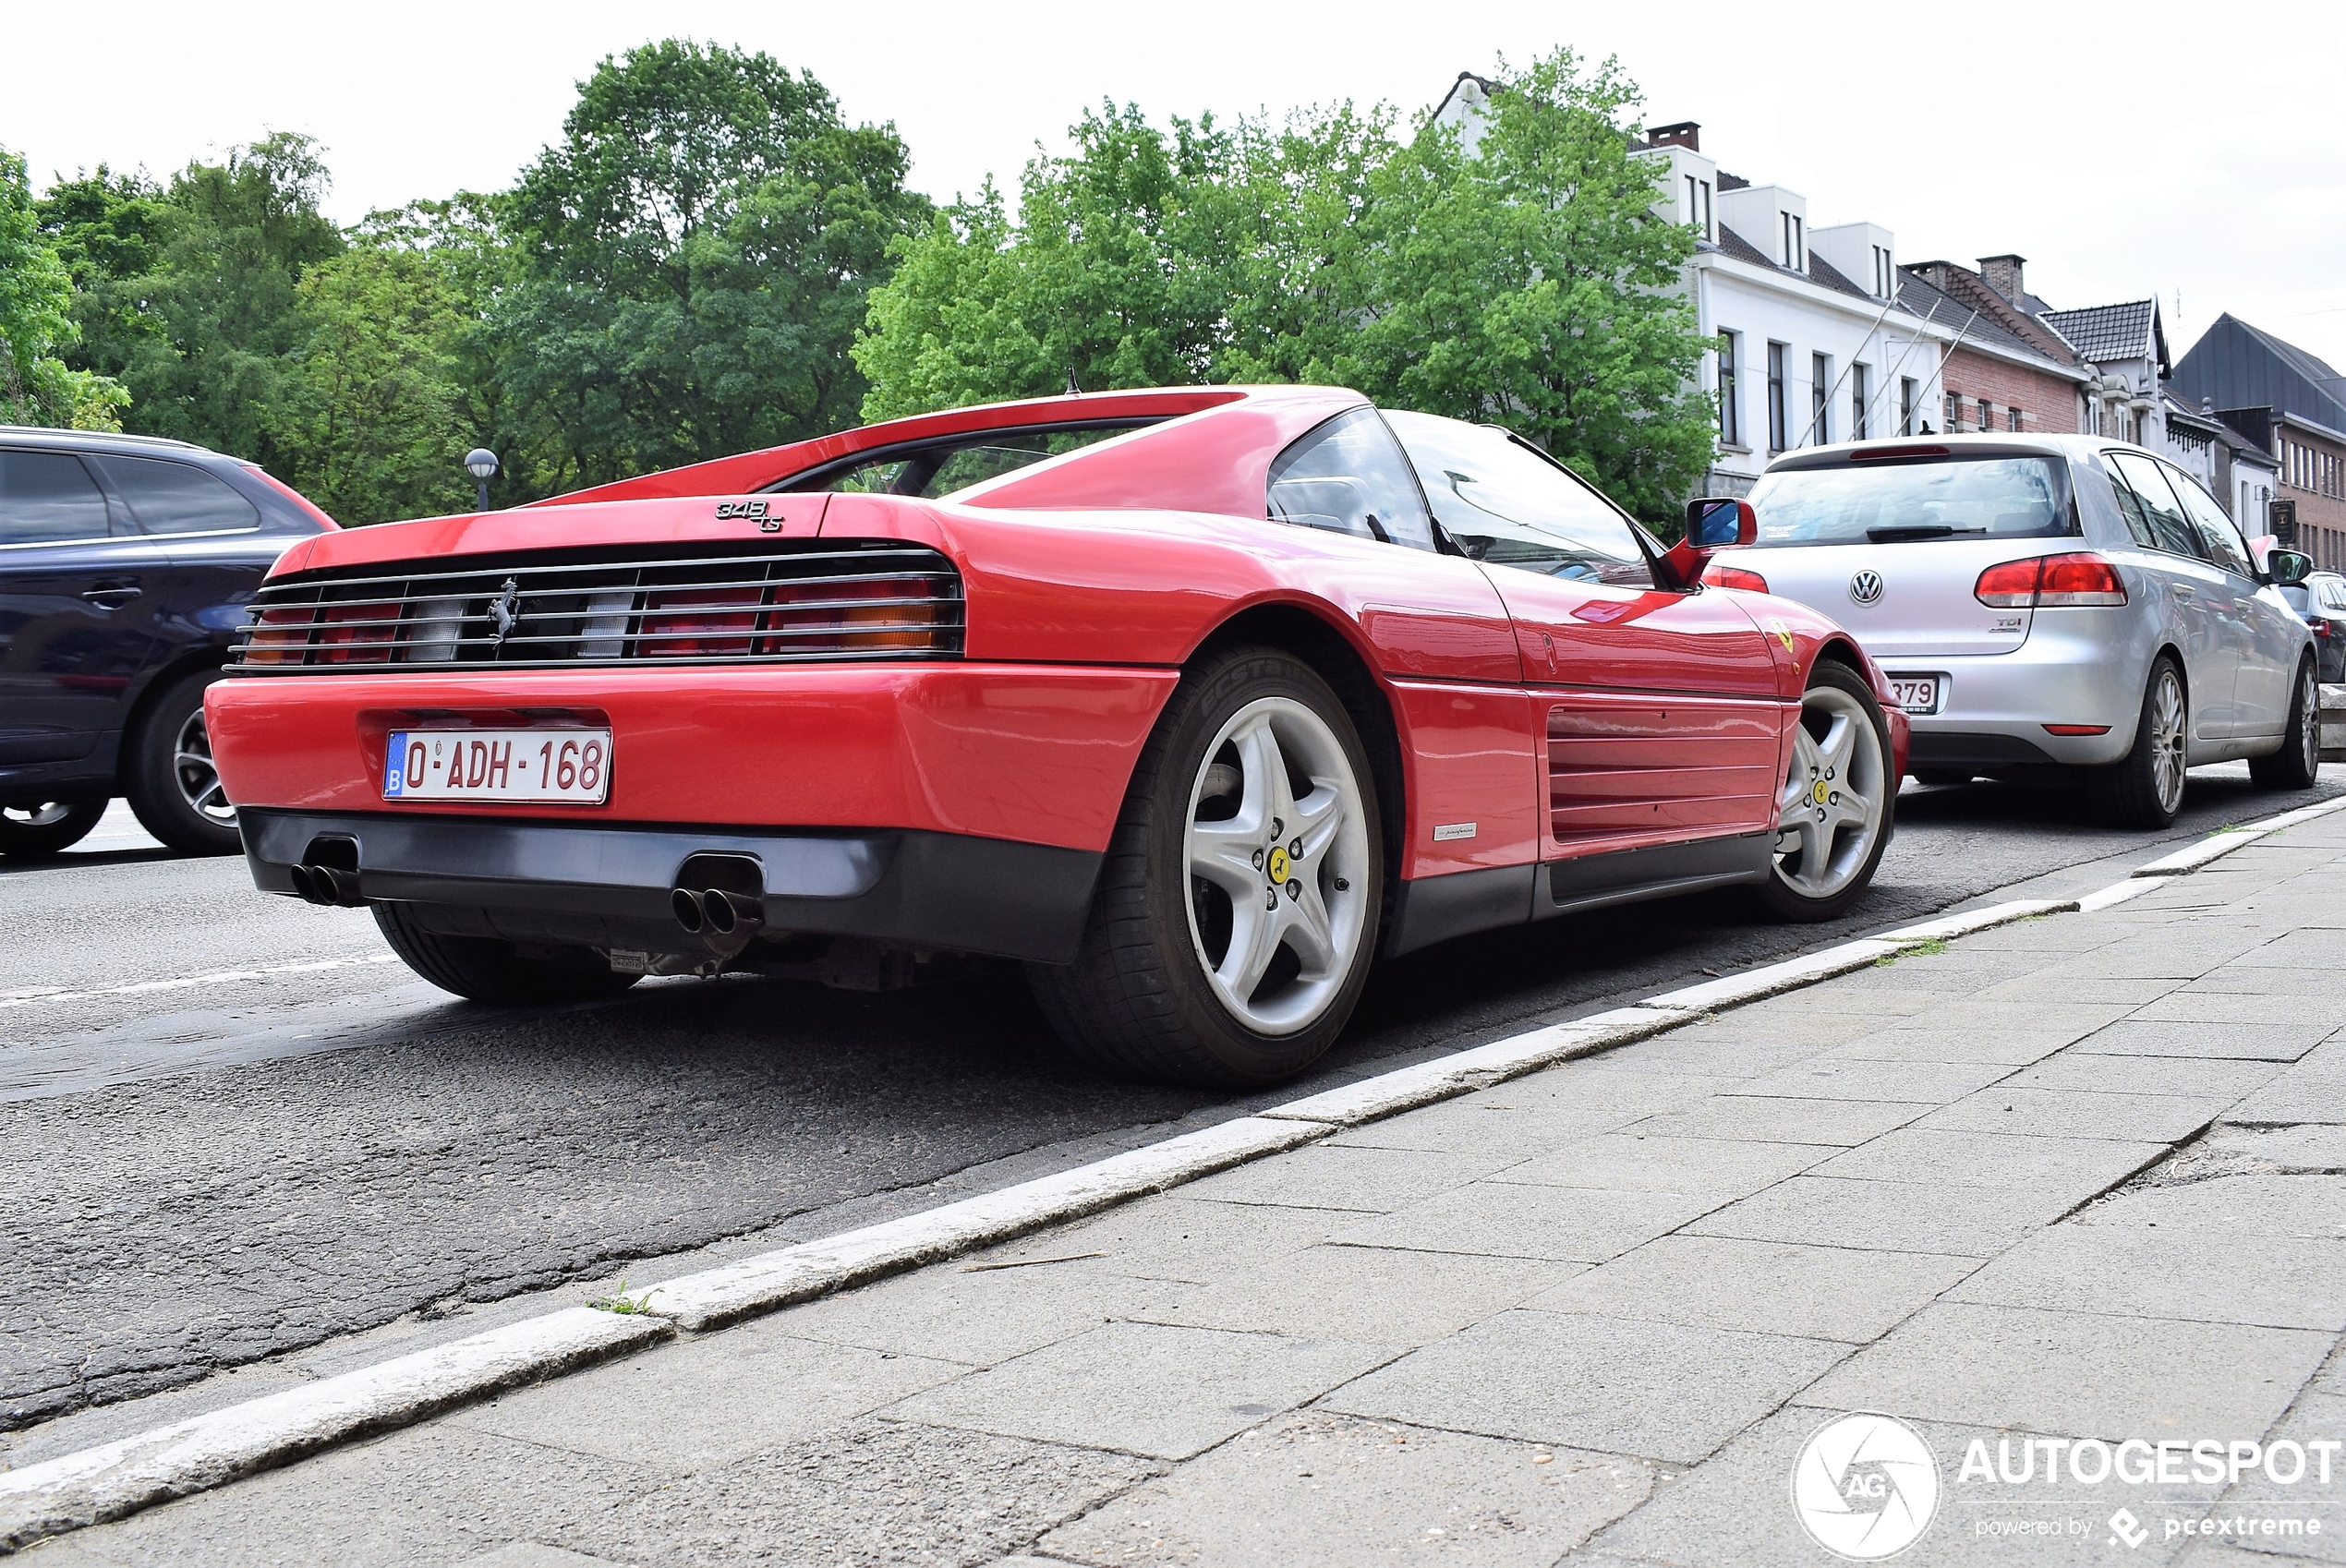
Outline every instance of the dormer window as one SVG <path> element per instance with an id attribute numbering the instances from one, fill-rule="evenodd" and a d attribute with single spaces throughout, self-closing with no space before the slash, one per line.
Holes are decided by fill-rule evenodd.
<path id="1" fill-rule="evenodd" d="M 1689 174 L 1684 176 L 1687 194 L 1687 221 L 1695 226 L 1703 239 L 1716 241 L 1712 215 L 1712 182 Z"/>
<path id="2" fill-rule="evenodd" d="M 1802 219 L 1796 214 L 1787 211 L 1782 212 L 1783 265 L 1788 269 L 1799 271 L 1804 269 L 1805 254 Z"/>
<path id="3" fill-rule="evenodd" d="M 1878 297 L 1890 298 L 1894 291 L 1894 272 L 1891 249 L 1882 246 L 1872 246 L 1874 283 L 1872 293 Z"/>

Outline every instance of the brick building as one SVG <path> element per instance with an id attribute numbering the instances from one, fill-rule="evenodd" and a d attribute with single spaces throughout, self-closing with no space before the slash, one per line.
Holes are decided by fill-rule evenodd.
<path id="1" fill-rule="evenodd" d="M 2171 386 L 2179 396 L 2213 404 L 2219 419 L 2271 455 L 2278 464 L 2273 500 L 2292 503 L 2297 525 L 2297 543 L 2328 570 L 2346 571 L 2346 380 L 2318 357 L 2226 314 L 2219 319 L 2176 366 Z"/>
<path id="2" fill-rule="evenodd" d="M 2066 342 L 2030 314 L 2022 280 L 2023 259 L 2013 254 L 1982 259 L 1977 271 L 1945 260 L 1903 266 L 1900 307 L 1929 321 L 1953 329 L 1954 337 L 1943 355 L 1941 420 L 1943 430 L 2065 433 L 2078 430 L 2084 387 L 2090 377 Z"/>

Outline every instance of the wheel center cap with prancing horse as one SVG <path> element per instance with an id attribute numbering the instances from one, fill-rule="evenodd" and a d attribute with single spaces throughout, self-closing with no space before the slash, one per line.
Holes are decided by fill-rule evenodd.
<path id="1" fill-rule="evenodd" d="M 1288 851 L 1284 846 L 1273 848 L 1268 858 L 1267 870 L 1270 880 L 1275 884 L 1282 884 L 1288 879 L 1290 866 Z"/>
<path id="2" fill-rule="evenodd" d="M 1813 784 L 1811 794 L 1814 803 L 1820 806 L 1828 803 L 1830 791 L 1827 780 L 1820 779 Z"/>

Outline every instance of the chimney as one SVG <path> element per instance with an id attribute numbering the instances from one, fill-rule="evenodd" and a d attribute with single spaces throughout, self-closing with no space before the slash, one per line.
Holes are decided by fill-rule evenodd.
<path id="1" fill-rule="evenodd" d="M 2013 253 L 1978 259 L 1978 267 L 1981 274 L 1992 288 L 2015 305 L 2020 304 L 2024 292 L 2023 278 L 2024 258 Z"/>
<path id="2" fill-rule="evenodd" d="M 1699 125 L 1695 122 L 1680 122 L 1650 128 L 1648 135 L 1648 146 L 1680 146 L 1691 151 L 1699 151 Z"/>
<path id="3" fill-rule="evenodd" d="M 1947 285 L 1951 264 L 1943 260 L 1902 264 L 1900 270 L 1918 276 L 1944 293 Z"/>

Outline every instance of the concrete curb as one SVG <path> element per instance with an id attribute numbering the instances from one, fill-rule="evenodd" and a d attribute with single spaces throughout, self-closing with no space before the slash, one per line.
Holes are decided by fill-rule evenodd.
<path id="1" fill-rule="evenodd" d="M 653 1288 L 649 1310 L 695 1333 L 1016 1236 L 1042 1226 L 1073 1219 L 1327 1136 L 1332 1128 L 1323 1123 L 1247 1116 L 1149 1145 L 1086 1165 L 829 1238 L 756 1256 Z"/>
<path id="2" fill-rule="evenodd" d="M 2110 907 L 2298 823 L 2346 809 L 2345 797 L 2222 833 L 2136 869 L 2128 879 L 2075 900 L 2016 900 L 1914 924 L 1395 1070 L 1068 1171 L 829 1238 L 752 1257 L 654 1287 L 641 1316 L 572 1308 L 0 1476 L 0 1553 L 298 1459 L 336 1442 L 408 1424 L 468 1401 L 691 1333 L 707 1331 L 1081 1217 L 1359 1126 L 1687 1024 L 1707 1012 L 1763 999 L 1862 969 L 1908 949 L 2045 914 Z"/>
<path id="3" fill-rule="evenodd" d="M 674 1337 L 673 1326 L 655 1319 L 618 1315 L 580 1307 L 557 1311 L 384 1363 L 190 1418 L 116 1441 L 0 1475 L 0 1550 L 12 1551 L 47 1537 L 127 1515 L 147 1506 L 218 1486 L 353 1438 L 411 1423 L 443 1409 Z"/>

